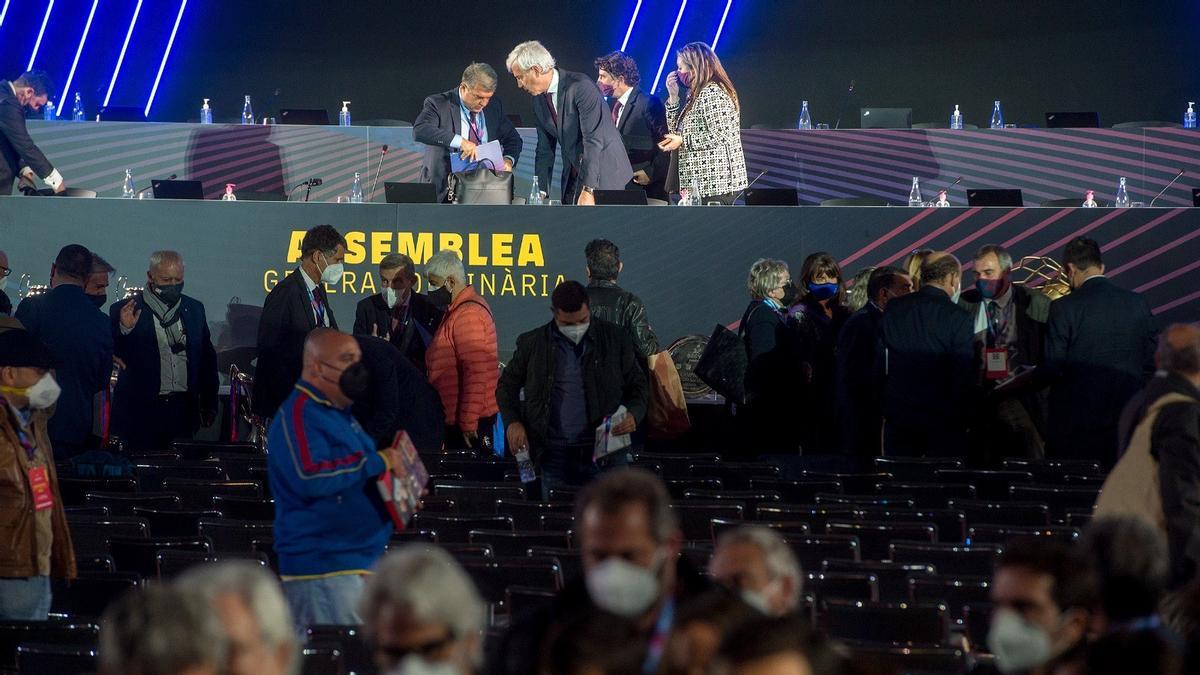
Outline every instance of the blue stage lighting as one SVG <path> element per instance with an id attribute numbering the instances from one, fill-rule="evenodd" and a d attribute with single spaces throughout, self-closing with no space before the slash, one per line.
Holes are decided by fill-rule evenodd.
<path id="1" fill-rule="evenodd" d="M 182 0 L 180 7 L 158 70 L 144 112 L 147 117 L 155 97 L 166 64 L 173 46 L 174 41 L 183 15 L 187 4 L 187 0 Z"/>
<path id="2" fill-rule="evenodd" d="M 624 39 L 621 45 L 621 51 L 625 51 L 627 45 L 629 41 L 631 33 L 637 19 L 644 0 L 637 0 L 637 2 L 629 23 L 627 29 Z M 0 15 L 0 23 L 2 23 L 2 15 Z"/>
<path id="3" fill-rule="evenodd" d="M 60 104 L 62 103 L 67 92 L 71 91 L 71 86 L 73 81 L 83 48 L 87 40 L 99 0 L 94 0 L 86 22 L 68 77 L 63 92 L 60 96 Z M 56 115 L 61 117 L 64 106 L 59 104 L 56 110 Z"/>
<path id="4" fill-rule="evenodd" d="M 715 53 L 727 18 L 732 4 L 734 0 L 727 0 L 725 8 L 723 12 L 715 35 L 711 47 Z"/>
<path id="5" fill-rule="evenodd" d="M 681 20 L 685 9 L 689 0 L 682 0 L 675 22 L 663 52 L 659 67 L 652 85 L 649 91 L 652 93 L 656 90 L 677 32 Z"/>
<path id="6" fill-rule="evenodd" d="M 108 106 L 116 82 L 124 60 L 131 36 L 138 19 L 143 2 L 143 0 L 138 0 L 132 17 L 111 78 L 109 87 L 103 102 L 103 106 Z"/>
<path id="7" fill-rule="evenodd" d="M 30 57 L 29 62 L 26 68 L 27 71 L 32 69 L 34 63 L 39 50 L 46 27 L 56 0 L 49 0 L 47 8 L 37 36 L 33 50 Z"/>

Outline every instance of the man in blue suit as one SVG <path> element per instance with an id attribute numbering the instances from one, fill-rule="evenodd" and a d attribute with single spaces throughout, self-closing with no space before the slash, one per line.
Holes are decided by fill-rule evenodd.
<path id="1" fill-rule="evenodd" d="M 124 363 L 114 394 L 110 430 L 134 449 L 165 449 L 176 439 L 190 439 L 201 426 L 211 426 L 216 414 L 218 382 L 217 363 L 203 304 L 182 294 L 184 283 L 184 261 L 176 251 L 157 251 L 151 254 L 146 288 L 140 294 L 114 303 L 110 309 L 111 330 L 116 354 Z"/>
<path id="2" fill-rule="evenodd" d="M 92 271 L 95 256 L 85 247 L 73 243 L 61 249 L 51 268 L 51 290 L 42 295 L 24 298 L 14 315 L 29 332 L 51 350 L 57 364 L 55 376 L 62 390 L 54 413 L 46 427 L 57 458 L 67 458 L 86 450 L 92 441 L 94 396 L 108 385 L 113 365 L 113 342 L 108 323 L 103 314 L 84 291 L 84 285 Z"/>

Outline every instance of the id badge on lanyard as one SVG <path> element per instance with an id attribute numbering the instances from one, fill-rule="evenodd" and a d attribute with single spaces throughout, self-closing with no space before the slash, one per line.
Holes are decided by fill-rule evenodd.
<path id="1" fill-rule="evenodd" d="M 984 353 L 985 375 L 986 379 L 993 380 L 1001 380 L 1009 377 L 1009 369 L 1008 350 L 1005 348 L 985 348 Z"/>

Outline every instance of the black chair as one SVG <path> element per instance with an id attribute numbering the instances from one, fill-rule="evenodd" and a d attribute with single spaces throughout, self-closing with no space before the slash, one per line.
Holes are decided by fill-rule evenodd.
<path id="1" fill-rule="evenodd" d="M 116 536 L 135 538 L 144 538 L 150 535 L 149 523 L 144 518 L 128 516 L 113 516 L 106 518 L 83 518 L 76 516 L 68 516 L 67 522 L 71 532 L 72 543 L 77 556 L 107 555 L 107 539 Z"/>
<path id="2" fill-rule="evenodd" d="M 260 540 L 256 539 L 253 543 L 253 552 L 264 556 L 268 560 L 270 568 L 277 573 L 279 569 L 277 552 L 275 552 L 273 538 L 271 539 L 264 539 Z"/>
<path id="3" fill-rule="evenodd" d="M 928 482 L 934 479 L 936 471 L 944 469 L 948 470 L 964 468 L 962 460 L 951 458 L 919 458 L 897 457 L 878 457 L 873 459 L 875 467 L 879 472 L 888 473 L 894 476 L 895 480 L 906 482 Z"/>
<path id="4" fill-rule="evenodd" d="M 1105 475 L 1099 462 L 1091 460 L 1059 459 L 1031 459 L 1009 458 L 1003 460 L 1002 464 L 1005 469 L 1031 472 L 1037 482 L 1054 482 L 1054 478 L 1069 474 L 1084 475 Z"/>
<path id="5" fill-rule="evenodd" d="M 942 604 L 903 603 L 899 604 L 854 602 L 850 601 L 830 600 L 823 603 L 823 623 L 826 631 L 831 637 L 856 643 L 893 644 L 932 646 L 943 646 L 949 639 L 949 617 L 947 607 Z"/>
<path id="6" fill-rule="evenodd" d="M 79 555 L 77 551 L 76 556 L 76 563 L 77 571 L 81 573 L 90 572 L 115 572 L 115 563 L 109 555 L 96 553 L 85 555 Z"/>
<path id="7" fill-rule="evenodd" d="M 269 521 L 275 518 L 275 504 L 273 500 L 267 499 L 249 498 L 226 495 L 213 495 L 211 507 L 221 513 L 222 517 L 237 520 L 246 520 Z"/>
<path id="8" fill-rule="evenodd" d="M 776 492 L 755 490 L 725 490 L 719 491 L 697 490 L 687 490 L 684 495 L 684 502 L 692 500 L 726 502 L 742 504 L 747 508 L 753 510 L 759 503 L 770 502 L 782 502 L 782 497 Z"/>
<path id="9" fill-rule="evenodd" d="M 1076 543 L 1081 535 L 1080 528 L 1065 526 L 1026 527 L 984 524 L 971 526 L 968 530 L 967 537 L 969 544 L 1003 544 L 1011 539 L 1032 537 L 1055 540 L 1070 544 Z"/>
<path id="10" fill-rule="evenodd" d="M 825 523 L 829 520 L 843 520 L 860 518 L 862 513 L 862 507 L 850 504 L 782 504 L 769 503 L 758 505 L 753 512 L 757 520 L 772 521 L 791 521 L 808 522 L 812 531 L 819 532 L 824 530 Z"/>
<path id="11" fill-rule="evenodd" d="M 338 645 L 342 654 L 344 666 L 347 672 L 363 674 L 378 672 L 371 652 L 359 626 L 320 625 L 313 625 L 306 628 L 306 642 L 317 644 L 334 644 Z"/>
<path id="12" fill-rule="evenodd" d="M 263 450 L 253 443 L 240 443 L 193 441 L 180 441 L 172 442 L 171 449 L 180 454 L 185 461 L 203 461 L 219 454 L 225 454 L 265 460 L 266 456 Z"/>
<path id="13" fill-rule="evenodd" d="M 338 644 L 310 643 L 304 646 L 301 652 L 300 675 L 346 675 L 343 655 Z"/>
<path id="14" fill-rule="evenodd" d="M 194 462 L 148 463 L 137 462 L 134 467 L 141 490 L 148 490 L 159 489 L 163 481 L 167 479 L 176 479 L 218 481 L 228 481 L 228 476 L 222 468 L 216 464 L 204 462 Z"/>
<path id="15" fill-rule="evenodd" d="M 847 495 L 858 495 L 871 496 L 881 493 L 875 487 L 880 483 L 890 482 L 895 479 L 891 474 L 883 473 L 827 473 L 806 471 L 804 475 L 805 479 L 814 480 L 824 480 L 835 481 L 841 485 L 841 492 Z"/>
<path id="16" fill-rule="evenodd" d="M 126 516 L 132 516 L 134 507 L 140 507 L 161 510 L 176 510 L 182 508 L 182 499 L 177 493 L 153 492 L 131 493 L 115 493 L 87 492 L 84 498 L 86 504 L 107 507 L 113 515 Z"/>
<path id="17" fill-rule="evenodd" d="M 743 520 L 745 508 L 740 504 L 729 504 L 718 502 L 709 502 L 705 503 L 684 501 L 675 503 L 671 507 L 679 520 L 682 531 L 686 540 L 701 540 L 710 538 L 712 529 L 711 524 L 713 520 L 735 521 Z"/>
<path id="18" fill-rule="evenodd" d="M 881 198 L 871 197 L 849 197 L 847 198 L 835 198 L 825 199 L 821 201 L 820 205 L 826 207 L 830 206 L 847 207 L 883 207 L 888 206 L 887 200 Z"/>
<path id="19" fill-rule="evenodd" d="M 966 483 L 974 486 L 979 500 L 1002 500 L 1009 499 L 1009 489 L 1012 484 L 1033 483 L 1033 475 L 1026 471 L 998 470 L 949 470 L 943 469 L 935 471 L 935 481 L 946 483 Z"/>
<path id="20" fill-rule="evenodd" d="M 488 544 L 440 544 L 439 547 L 451 554 L 457 560 L 494 559 L 496 556 L 492 546 Z"/>
<path id="21" fill-rule="evenodd" d="M 498 557 L 494 559 L 464 560 L 459 562 L 475 583 L 485 601 L 502 606 L 507 596 L 507 589 L 514 586 L 538 588 L 553 591 L 561 591 L 563 584 L 562 569 L 557 559 L 542 557 Z"/>
<path id="22" fill-rule="evenodd" d="M 583 573 L 582 562 L 582 554 L 576 550 L 533 546 L 526 551 L 526 557 L 539 558 L 537 557 L 552 558 L 559 563 L 565 583 L 573 579 L 581 577 Z"/>
<path id="23" fill-rule="evenodd" d="M 972 525 L 983 524 L 1025 526 L 1041 526 L 1050 524 L 1049 507 L 1043 503 L 996 502 L 992 501 L 950 499 L 948 503 L 948 508 L 961 511 L 965 514 L 968 523 Z"/>
<path id="24" fill-rule="evenodd" d="M 81 506 L 68 506 L 64 507 L 64 512 L 68 517 L 73 515 L 85 517 L 106 517 L 113 515 L 108 507 L 103 505 L 83 505 Z"/>
<path id="25" fill-rule="evenodd" d="M 426 496 L 421 499 L 421 510 L 434 514 L 439 514 L 450 515 L 459 513 L 458 503 L 455 500 L 448 497 L 432 497 Z"/>
<path id="26" fill-rule="evenodd" d="M 963 606 L 973 603 L 985 603 L 990 601 L 991 583 L 989 577 L 953 577 L 937 576 L 932 578 L 914 578 L 909 580 L 910 598 L 913 602 L 937 602 L 945 604 L 957 613 Z"/>
<path id="27" fill-rule="evenodd" d="M 511 626 L 517 618 L 538 610 L 549 605 L 557 595 L 554 591 L 538 588 L 518 586 L 509 586 L 506 590 L 506 595 L 504 603 L 508 610 L 510 620 L 509 625 Z"/>
<path id="28" fill-rule="evenodd" d="M 159 581 L 169 581 L 196 566 L 232 560 L 249 560 L 261 565 L 265 568 L 270 565 L 266 555 L 259 553 L 225 554 L 211 553 L 199 551 L 171 550 L 160 550 L 156 555 L 156 573 Z"/>
<path id="29" fill-rule="evenodd" d="M 1002 551 L 1002 547 L 993 545 L 964 546 L 951 544 L 931 544 L 900 542 L 894 542 L 890 548 L 890 559 L 895 562 L 923 563 L 933 565 L 940 574 L 989 577 L 992 573 L 996 556 Z"/>
<path id="30" fill-rule="evenodd" d="M 818 505 L 837 504 L 863 506 L 885 507 L 911 509 L 915 506 L 913 499 L 906 495 L 877 495 L 873 496 L 857 495 L 847 495 L 822 493 L 815 496 Z"/>
<path id="31" fill-rule="evenodd" d="M 867 672 L 892 672 L 907 675 L 964 675 L 968 672 L 969 664 L 965 652 L 959 647 L 900 647 L 864 644 L 857 644 L 853 650 L 855 661 L 863 664 Z"/>
<path id="32" fill-rule="evenodd" d="M 717 478 L 682 478 L 678 479 L 663 479 L 673 500 L 682 500 L 687 490 L 722 490 L 723 486 L 722 481 Z"/>
<path id="33" fill-rule="evenodd" d="M 14 622 L 0 622 L 0 670 L 16 671 L 17 665 L 17 651 L 20 644 L 79 645 L 92 646 L 98 641 L 99 628 L 94 623 L 46 621 Z"/>
<path id="34" fill-rule="evenodd" d="M 579 490 L 574 488 L 556 488 L 549 491 L 549 501 L 552 503 L 562 503 L 573 504 L 578 494 Z"/>
<path id="35" fill-rule="evenodd" d="M 662 475 L 665 479 L 678 478 L 687 478 L 691 476 L 690 467 L 694 464 L 710 464 L 720 462 L 722 458 L 717 454 L 676 454 L 654 453 L 637 453 L 634 457 L 634 463 L 645 461 L 658 463 L 662 469 Z"/>
<path id="36" fill-rule="evenodd" d="M 409 527 L 419 530 L 431 530 L 437 532 L 439 542 L 456 543 L 469 543 L 469 534 L 471 530 L 514 530 L 512 517 L 506 516 L 472 515 L 432 515 L 418 512 L 413 517 Z"/>
<path id="37" fill-rule="evenodd" d="M 1107 477 L 1103 475 L 1082 475 L 1066 474 L 1061 477 L 1061 482 L 1066 485 L 1074 487 L 1083 486 L 1092 486 L 1099 489 L 1103 484 Z"/>
<path id="38" fill-rule="evenodd" d="M 204 518 L 199 521 L 199 536 L 207 537 L 212 544 L 214 552 L 248 554 L 253 550 L 253 540 L 273 537 L 273 523 L 269 521 L 248 521 L 219 518 Z"/>
<path id="39" fill-rule="evenodd" d="M 784 537 L 803 537 L 812 534 L 808 523 L 795 521 L 768 521 L 760 520 L 753 522 L 753 525 L 770 529 Z M 743 520 L 735 520 L 713 519 L 711 523 L 712 538 L 715 543 L 724 532 L 735 529 L 746 524 Z"/>
<path id="40" fill-rule="evenodd" d="M 522 500 L 526 498 L 525 488 L 519 484 L 465 483 L 432 481 L 430 492 L 434 497 L 448 497 L 454 499 L 461 509 L 473 513 L 488 513 L 494 511 L 496 499 Z"/>
<path id="41" fill-rule="evenodd" d="M 962 511 L 951 509 L 942 509 L 920 508 L 908 509 L 884 507 L 861 506 L 858 515 L 860 519 L 887 522 L 904 521 L 915 522 L 927 522 L 936 525 L 938 534 L 938 541 L 945 543 L 962 543 L 966 534 L 966 517 Z"/>
<path id="42" fill-rule="evenodd" d="M 264 474 L 267 468 L 265 458 L 239 455 L 231 455 L 223 453 L 214 453 L 205 463 L 213 464 L 222 468 L 231 481 L 254 481 L 265 482 Z M 270 496 L 265 483 L 263 489 L 264 496 Z"/>
<path id="43" fill-rule="evenodd" d="M 143 539 L 137 539 L 116 537 L 108 540 L 109 551 L 113 558 L 119 571 L 136 572 L 145 578 L 156 577 L 158 572 L 157 565 L 157 553 L 162 550 L 179 550 L 211 552 L 211 546 L 207 540 L 199 537 L 154 537 Z"/>
<path id="44" fill-rule="evenodd" d="M 836 535 L 823 535 L 806 537 L 784 537 L 803 569 L 820 569 L 826 560 L 835 559 L 852 560 L 856 561 L 861 560 L 860 544 L 856 536 Z"/>
<path id="45" fill-rule="evenodd" d="M 859 539 L 862 558 L 873 560 L 888 560 L 891 542 L 898 540 L 928 542 L 933 543 L 937 541 L 937 528 L 933 524 L 925 522 L 908 522 L 900 521 L 890 522 L 868 521 L 829 521 L 826 525 L 826 534 L 855 536 Z"/>
<path id="46" fill-rule="evenodd" d="M 233 481 L 223 480 L 219 481 L 173 478 L 163 480 L 161 484 L 163 490 L 179 494 L 183 499 L 185 508 L 212 508 L 212 498 L 217 495 L 231 496 L 252 499 L 262 499 L 262 485 L 256 481 Z"/>
<path id="47" fill-rule="evenodd" d="M 868 572 L 813 572 L 806 575 L 804 583 L 804 589 L 813 592 L 819 601 L 834 599 L 870 602 L 879 602 L 879 590 L 877 576 Z"/>
<path id="48" fill-rule="evenodd" d="M 752 478 L 766 478 L 779 477 L 780 473 L 779 467 L 774 465 L 756 462 L 696 462 L 689 466 L 689 476 L 694 477 L 716 478 L 722 481 L 724 487 L 733 490 L 749 490 L 751 486 L 750 482 Z"/>
<path id="49" fill-rule="evenodd" d="M 508 499 L 497 499 L 495 504 L 493 512 L 498 515 L 511 517 L 516 529 L 527 530 L 535 530 L 540 528 L 541 516 L 548 514 L 573 514 L 573 505 L 558 503 L 542 503 Z"/>
<path id="50" fill-rule="evenodd" d="M 135 507 L 133 511 L 135 516 L 143 518 L 149 523 L 151 537 L 195 537 L 199 535 L 199 524 L 201 519 L 206 518 L 212 519 L 220 517 L 221 513 L 211 510 L 182 510 L 164 511 L 139 507 Z"/>
<path id="51" fill-rule="evenodd" d="M 1068 510 L 1090 509 L 1095 503 L 1100 491 L 1099 486 L 1078 486 L 1013 485 L 1010 492 L 1011 499 L 1017 501 L 1046 503 L 1055 514 L 1064 514 Z"/>
<path id="52" fill-rule="evenodd" d="M 1065 513 L 1065 521 L 1068 526 L 1082 529 L 1093 519 L 1094 515 L 1092 509 L 1084 510 L 1067 510 Z"/>
<path id="53" fill-rule="evenodd" d="M 438 543 L 439 539 L 436 531 L 425 529 L 418 530 L 410 528 L 405 530 L 393 532 L 390 538 L 390 544 L 425 543 Z"/>
<path id="54" fill-rule="evenodd" d="M 976 649 L 987 652 L 986 638 L 989 632 L 991 617 L 995 606 L 990 603 L 971 603 L 962 608 L 961 618 L 965 633 Z"/>
<path id="55" fill-rule="evenodd" d="M 94 645 L 70 645 L 23 643 L 17 647 L 16 668 L 17 673 L 39 673 L 68 675 L 94 673 L 98 670 L 97 649 Z"/>
<path id="56" fill-rule="evenodd" d="M 570 536 L 565 532 L 520 531 L 502 530 L 473 529 L 468 534 L 468 541 L 472 544 L 486 544 L 492 546 L 497 555 L 511 557 L 524 555 L 530 546 L 541 546 L 555 548 L 570 548 Z"/>
<path id="57" fill-rule="evenodd" d="M 504 482 L 506 472 L 513 468 L 514 462 L 510 461 L 490 460 L 452 460 L 448 459 L 441 462 L 438 473 L 454 473 L 462 476 L 463 480 L 468 481 L 499 483 Z"/>
<path id="58" fill-rule="evenodd" d="M 137 587 L 141 582 L 141 576 L 135 573 L 121 572 L 79 572 L 76 579 L 69 581 L 58 578 L 52 578 L 52 595 L 51 612 L 68 616 L 73 620 L 98 618 L 109 604 L 127 591 Z"/>
<path id="59" fill-rule="evenodd" d="M 549 532 L 562 532 L 569 533 L 573 532 L 575 526 L 573 513 L 548 513 L 542 514 L 539 518 L 539 530 Z"/>
<path id="60" fill-rule="evenodd" d="M 58 479 L 59 493 L 65 506 L 76 506 L 85 504 L 85 496 L 87 492 L 106 493 L 110 492 L 131 493 L 138 491 L 138 482 L 131 478 L 76 478 L 64 477 L 60 475 Z"/>
<path id="61" fill-rule="evenodd" d="M 878 590 L 878 601 L 891 603 L 906 602 L 910 599 L 909 579 L 933 577 L 936 571 L 932 566 L 923 564 L 831 559 L 825 561 L 821 569 L 828 573 L 846 572 L 870 574 L 876 578 Z"/>
<path id="62" fill-rule="evenodd" d="M 911 497 L 918 508 L 944 508 L 948 499 L 976 499 L 976 488 L 970 484 L 960 483 L 881 483 L 876 486 L 877 491 L 881 493 L 904 495 Z"/>
<path id="63" fill-rule="evenodd" d="M 763 478 L 751 477 L 750 482 L 750 488 L 755 491 L 769 491 L 779 493 L 783 501 L 788 503 L 805 504 L 812 503 L 818 493 L 838 493 L 842 491 L 842 484 L 835 480 L 806 479 L 802 480 L 789 480 L 777 478 Z"/>

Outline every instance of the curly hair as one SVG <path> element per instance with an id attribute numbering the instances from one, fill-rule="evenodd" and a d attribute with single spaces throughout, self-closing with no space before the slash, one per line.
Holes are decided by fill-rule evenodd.
<path id="1" fill-rule="evenodd" d="M 622 51 L 615 51 L 595 59 L 594 64 L 597 69 L 606 71 L 614 78 L 624 81 L 629 87 L 637 89 L 640 83 L 640 75 L 636 61 Z"/>

